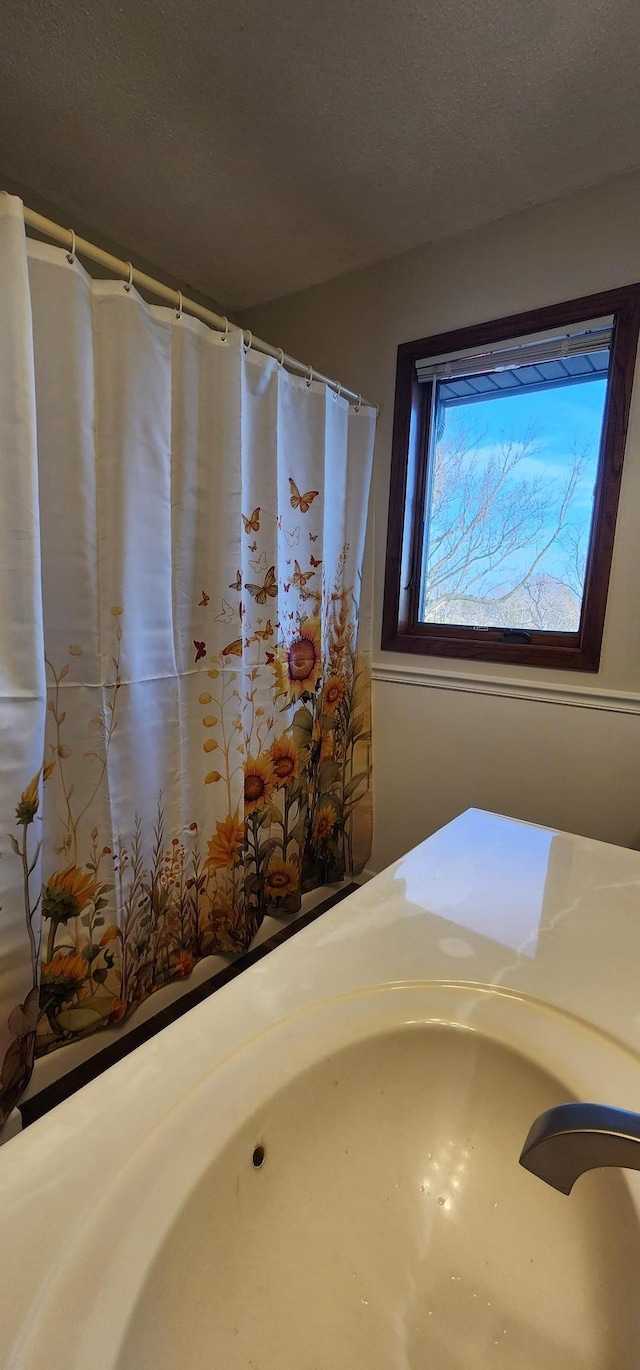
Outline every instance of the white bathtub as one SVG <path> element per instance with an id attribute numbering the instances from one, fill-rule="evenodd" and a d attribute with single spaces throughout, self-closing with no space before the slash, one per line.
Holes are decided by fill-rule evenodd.
<path id="1" fill-rule="evenodd" d="M 517 1160 L 529 1125 L 541 1110 L 576 1097 L 640 1110 L 638 950 L 640 855 L 471 813 L 326 915 L 6 1146 L 0 1154 L 0 1211 L 2 1216 L 0 1364 L 23 1370 L 402 1370 L 477 1370 L 499 1365 L 531 1370 L 631 1370 L 640 1360 L 640 1175 L 612 1170 L 587 1173 L 567 1199 L 522 1169 Z M 511 888 L 528 840 L 527 891 Z M 506 945 L 515 928 L 521 946 Z"/>

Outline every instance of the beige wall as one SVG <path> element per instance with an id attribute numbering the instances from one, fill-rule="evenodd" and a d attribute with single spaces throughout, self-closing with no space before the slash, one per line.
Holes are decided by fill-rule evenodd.
<path id="1" fill-rule="evenodd" d="M 539 685 L 597 690 L 599 708 L 417 685 L 377 679 L 374 685 L 374 753 L 376 796 L 376 835 L 372 868 L 378 869 L 472 803 L 627 845 L 640 842 L 640 713 L 612 711 L 620 702 L 608 699 L 610 692 L 637 695 L 640 712 L 640 384 L 633 400 L 601 666 L 599 675 L 574 677 L 572 673 L 423 659 L 429 674 L 495 680 Z M 598 187 L 527 211 L 457 237 L 429 245 L 246 313 L 242 321 L 256 332 L 381 404 L 374 469 L 374 665 L 416 669 L 417 660 L 379 651 L 396 347 L 399 342 L 640 280 L 640 171 Z"/>

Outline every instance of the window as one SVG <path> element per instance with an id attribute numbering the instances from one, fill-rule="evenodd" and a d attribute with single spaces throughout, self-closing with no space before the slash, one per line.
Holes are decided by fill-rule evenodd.
<path id="1" fill-rule="evenodd" d="M 382 645 L 383 649 L 592 671 L 598 669 L 630 399 L 640 323 L 640 286 L 634 286 L 399 346 L 398 357 Z"/>

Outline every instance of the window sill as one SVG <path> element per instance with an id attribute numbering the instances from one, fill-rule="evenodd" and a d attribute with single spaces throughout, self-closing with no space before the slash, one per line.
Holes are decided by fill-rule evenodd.
<path id="1" fill-rule="evenodd" d="M 372 680 L 393 684 L 406 685 L 509 698 L 529 699 L 535 702 L 592 709 L 613 713 L 640 714 L 640 694 L 572 684 L 540 684 L 516 678 L 468 674 L 454 670 L 444 671 L 421 667 L 412 667 L 375 661 L 372 666 Z"/>
<path id="2" fill-rule="evenodd" d="M 476 664 L 486 662 L 514 668 L 533 667 L 549 671 L 573 671 L 597 673 L 600 661 L 600 644 L 589 640 L 588 635 L 583 631 L 579 633 L 533 631 L 528 642 L 506 639 L 503 629 L 495 628 L 480 631 L 449 625 L 419 624 L 397 630 L 390 634 L 384 631 L 381 646 L 383 651 L 405 653 L 414 658 L 425 656 L 453 661 L 465 660 Z"/>

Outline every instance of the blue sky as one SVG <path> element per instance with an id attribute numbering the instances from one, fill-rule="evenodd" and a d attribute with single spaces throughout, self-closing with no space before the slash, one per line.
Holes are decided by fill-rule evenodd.
<path id="1" fill-rule="evenodd" d="M 521 441 L 533 424 L 537 432 L 534 455 L 524 458 L 517 468 L 515 480 L 542 475 L 548 479 L 553 501 L 547 527 L 552 528 L 574 458 L 575 450 L 586 453 L 585 469 L 576 492 L 571 517 L 572 523 L 583 530 L 585 546 L 588 540 L 607 381 L 602 379 L 529 393 L 503 395 L 478 402 L 446 407 L 444 437 L 459 424 L 480 435 L 480 448 L 476 460 L 486 457 L 505 440 Z M 566 561 L 566 551 L 554 548 L 547 555 L 539 570 L 562 579 Z M 514 555 L 508 565 L 514 576 L 530 562 L 531 553 L 530 548 L 520 556 Z M 504 585 L 505 569 L 504 565 L 500 572 L 500 582 Z"/>

